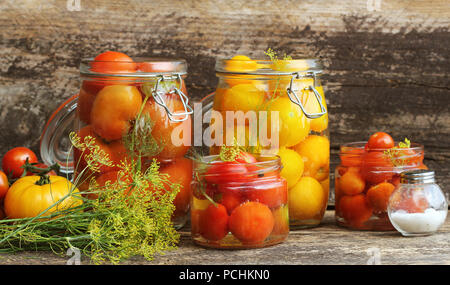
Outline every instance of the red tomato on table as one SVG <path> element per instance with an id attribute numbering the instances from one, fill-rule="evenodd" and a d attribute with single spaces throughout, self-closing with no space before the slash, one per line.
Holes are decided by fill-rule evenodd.
<path id="1" fill-rule="evenodd" d="M 11 175 L 11 178 L 20 178 L 24 171 L 22 167 L 25 163 L 28 158 L 28 163 L 37 163 L 38 161 L 36 154 L 31 150 L 25 147 L 17 147 L 8 151 L 4 156 L 2 160 L 2 169 L 7 175 Z"/>
<path id="2" fill-rule="evenodd" d="M 0 171 L 0 199 L 3 199 L 6 195 L 7 192 L 9 188 L 9 183 L 8 179 L 6 175 L 3 171 Z"/>

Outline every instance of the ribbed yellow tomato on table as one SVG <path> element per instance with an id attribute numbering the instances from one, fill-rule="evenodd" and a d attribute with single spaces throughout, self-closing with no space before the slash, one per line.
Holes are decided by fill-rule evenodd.
<path id="1" fill-rule="evenodd" d="M 20 218 L 35 217 L 47 209 L 49 210 L 42 216 L 47 216 L 54 212 L 78 206 L 82 204 L 82 200 L 76 196 L 79 191 L 70 181 L 63 177 L 59 176 L 47 176 L 48 181 L 42 182 L 41 176 L 25 176 L 16 181 L 9 189 L 4 201 L 4 208 L 6 216 L 11 219 Z M 58 205 L 53 205 L 61 199 L 64 199 Z"/>

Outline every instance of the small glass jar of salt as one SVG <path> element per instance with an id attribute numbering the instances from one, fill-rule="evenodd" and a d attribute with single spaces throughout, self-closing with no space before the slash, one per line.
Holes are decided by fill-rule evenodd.
<path id="1" fill-rule="evenodd" d="M 433 170 L 414 170 L 401 173 L 400 183 L 393 192 L 391 196 L 387 207 L 389 218 L 393 226 L 404 236 L 417 236 L 430 235 L 436 232 L 444 223 L 448 212 L 448 205 L 446 198 L 441 189 L 435 182 L 435 174 Z"/>

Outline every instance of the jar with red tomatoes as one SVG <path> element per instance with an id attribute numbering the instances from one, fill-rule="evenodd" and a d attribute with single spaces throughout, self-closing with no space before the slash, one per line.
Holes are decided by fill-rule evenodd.
<path id="1" fill-rule="evenodd" d="M 207 131 L 211 133 L 211 143 L 209 147 L 209 154 L 218 154 L 222 145 L 230 145 L 236 142 L 249 152 L 257 154 L 270 154 L 280 156 L 282 165 L 281 176 L 286 179 L 288 187 L 289 212 L 291 229 L 318 226 L 325 213 L 329 196 L 329 169 L 330 147 L 328 125 L 328 115 L 324 90 L 320 78 L 322 67 L 317 59 L 307 59 L 277 58 L 273 51 L 265 53 L 271 58 L 252 59 L 244 55 L 237 55 L 231 58 L 216 60 L 216 74 L 219 80 L 215 93 L 205 98 L 202 102 L 207 104 L 210 117 Z"/>
<path id="2" fill-rule="evenodd" d="M 83 60 L 80 66 L 81 86 L 79 93 L 64 103 L 51 118 L 44 131 L 41 143 L 41 151 L 44 161 L 60 163 L 62 170 L 73 174 L 80 191 L 84 191 L 89 198 L 98 198 L 97 193 L 90 193 L 89 188 L 93 178 L 98 185 L 104 185 L 108 181 L 117 181 L 121 163 L 135 161 L 139 170 L 144 172 L 155 159 L 159 164 L 161 173 L 166 174 L 169 180 L 168 190 L 171 184 L 180 184 L 180 189 L 174 200 L 175 208 L 173 221 L 176 228 L 181 228 L 185 223 L 189 212 L 190 186 L 192 178 L 192 162 L 185 157 L 191 145 L 191 116 L 193 112 L 190 106 L 184 81 L 187 71 L 187 65 L 185 60 L 146 58 L 131 58 L 122 53 L 108 51 L 94 58 Z M 73 125 L 77 136 L 82 141 L 87 137 L 93 138 L 93 145 L 104 153 L 110 161 L 110 165 L 101 165 L 98 171 L 89 170 L 88 152 L 73 148 L 73 160 L 67 160 L 67 152 L 63 138 L 67 138 L 67 130 L 73 129 Z"/>
<path id="3" fill-rule="evenodd" d="M 340 147 L 340 164 L 335 171 L 335 217 L 338 225 L 359 230 L 376 230 L 383 231 L 394 230 L 387 213 L 387 206 L 391 195 L 395 188 L 400 182 L 400 175 L 403 171 L 427 168 L 423 163 L 424 149 L 421 144 L 407 144 L 402 143 L 395 145 L 393 140 L 386 145 L 381 144 L 370 147 L 370 139 L 369 142 L 357 142 L 345 144 Z"/>
<path id="4" fill-rule="evenodd" d="M 202 157 L 201 161 L 194 161 L 194 179 L 192 183 L 191 218 L 191 229 L 192 237 L 195 243 L 202 246 L 225 249 L 237 249 L 260 248 L 280 243 L 285 240 L 289 232 L 289 218 L 287 188 L 287 181 L 280 176 L 281 163 L 279 157 L 273 156 L 255 156 L 246 153 L 233 161 L 223 161 L 216 155 Z"/>

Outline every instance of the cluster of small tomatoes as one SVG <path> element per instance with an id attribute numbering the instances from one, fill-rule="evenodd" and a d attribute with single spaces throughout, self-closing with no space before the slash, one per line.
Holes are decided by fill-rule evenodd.
<path id="1" fill-rule="evenodd" d="M 171 183 L 181 184 L 181 189 L 175 200 L 176 214 L 186 214 L 189 204 L 192 164 L 190 160 L 184 157 L 191 144 L 172 144 L 172 132 L 176 129 L 181 129 L 180 137 L 187 136 L 190 141 L 191 127 L 191 117 L 182 122 L 171 121 L 163 107 L 156 103 L 152 96 L 148 96 L 144 91 L 145 82 L 137 80 L 129 80 L 117 77 L 102 77 L 102 74 L 124 74 L 129 73 L 170 71 L 170 63 L 156 66 L 146 62 L 135 62 L 127 55 L 119 52 L 107 51 L 97 56 L 90 64 L 90 71 L 100 74 L 83 81 L 78 97 L 77 116 L 83 127 L 79 129 L 77 134 L 82 142 L 87 135 L 94 138 L 96 145 L 107 154 L 112 162 L 113 166 L 102 166 L 99 173 L 86 173 L 96 177 L 97 183 L 102 185 L 109 181 L 117 179 L 118 165 L 123 161 L 129 159 L 129 150 L 124 143 L 124 137 L 130 133 L 133 126 L 140 123 L 136 121 L 139 113 L 142 123 L 145 123 L 143 118 L 147 118 L 151 123 L 142 128 L 151 129 L 151 136 L 157 144 L 156 153 L 141 157 L 142 163 L 147 168 L 154 159 L 160 162 L 161 168 L 159 172 L 169 174 Z M 184 110 L 183 103 L 177 95 L 167 93 L 164 97 L 166 105 L 171 112 L 176 113 Z M 86 154 L 75 148 L 74 153 L 76 173 L 86 168 L 87 164 L 85 160 Z M 79 186 L 80 190 L 87 190 L 90 182 L 82 177 L 80 180 L 86 182 Z M 186 92 L 184 85 L 182 83 L 182 91 Z M 141 149 L 134 149 L 137 154 Z"/>
<path id="2" fill-rule="evenodd" d="M 193 183 L 193 193 L 191 213 L 191 229 L 194 240 L 203 245 L 221 248 L 260 247 L 280 242 L 285 239 L 289 231 L 289 225 L 287 201 L 287 188 L 286 181 L 279 174 L 279 170 L 260 165 L 257 159 L 249 153 L 241 152 L 234 161 L 214 161 L 208 164 L 207 168 Z"/>
<path id="3" fill-rule="evenodd" d="M 405 170 L 422 169 L 428 169 L 423 163 L 423 148 L 396 144 L 389 134 L 382 132 L 378 132 L 371 135 L 367 143 L 356 146 L 343 146 L 340 153 L 341 163 L 336 169 L 335 186 L 335 201 L 337 221 L 341 224 L 355 229 L 384 230 L 392 228 L 387 215 L 387 206 L 392 193 L 400 181 L 400 173 Z M 415 201 L 411 200 L 405 200 L 405 209 L 418 207 L 426 209 L 427 204 L 426 200 Z"/>
<path id="4" fill-rule="evenodd" d="M 292 225 L 305 226 L 310 226 L 319 224 L 324 214 L 328 200 L 329 186 L 329 154 L 330 144 L 327 136 L 328 122 L 328 113 L 316 119 L 307 118 L 301 108 L 290 100 L 287 90 L 291 82 L 291 76 L 271 76 L 239 74 L 243 72 L 256 74 L 260 68 L 270 69 L 276 72 L 289 72 L 308 69 L 303 62 L 292 60 L 281 60 L 262 63 L 242 55 L 238 55 L 224 63 L 224 69 L 229 72 L 237 74 L 228 74 L 221 77 L 214 96 L 213 110 L 221 113 L 224 123 L 222 134 L 234 134 L 234 138 L 245 137 L 245 146 L 255 145 L 256 152 L 269 148 L 275 154 L 281 157 L 283 168 L 280 175 L 287 180 L 289 192 L 289 214 Z M 294 87 L 307 113 L 320 113 L 320 106 L 314 93 L 305 89 L 311 86 L 316 86 L 316 90 L 321 96 L 322 104 L 326 107 L 326 102 L 322 86 L 311 78 L 293 79 Z M 258 130 L 256 135 L 251 133 L 252 129 L 249 122 L 235 122 L 232 126 L 235 130 L 229 130 L 231 124 L 225 123 L 226 117 L 229 111 L 245 113 L 251 111 L 256 112 L 256 117 L 258 121 Z M 270 146 L 265 146 L 258 140 L 261 132 L 274 136 L 271 132 L 272 125 L 277 125 L 279 142 L 278 147 Z M 260 119 L 260 111 L 267 113 L 267 121 Z M 211 154 L 217 154 L 220 147 L 211 147 Z M 252 142 L 252 137 L 257 137 L 257 143 Z M 225 141 L 233 141 L 226 136 Z M 276 117 L 272 116 L 273 112 L 279 115 Z M 214 117 L 210 124 L 215 124 Z M 263 125 L 264 121 L 268 124 Z"/>

